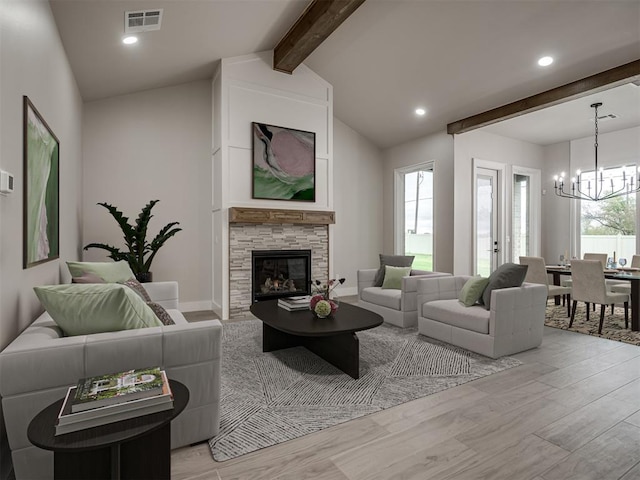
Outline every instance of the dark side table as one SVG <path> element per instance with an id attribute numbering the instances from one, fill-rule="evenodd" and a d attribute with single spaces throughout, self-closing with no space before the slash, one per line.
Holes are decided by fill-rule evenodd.
<path id="1" fill-rule="evenodd" d="M 174 404 L 172 409 L 66 434 L 55 437 L 55 423 L 64 399 L 60 399 L 47 407 L 35 416 L 29 425 L 27 434 L 30 441 L 37 447 L 54 452 L 54 476 L 55 480 L 68 479 L 159 479 L 170 479 L 170 421 L 183 411 L 189 400 L 189 389 L 178 381 L 170 380 Z"/>

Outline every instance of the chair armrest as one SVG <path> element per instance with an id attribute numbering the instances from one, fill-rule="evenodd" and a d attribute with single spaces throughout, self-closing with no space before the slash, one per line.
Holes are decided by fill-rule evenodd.
<path id="1" fill-rule="evenodd" d="M 406 276 L 402 278 L 402 287 L 401 287 L 403 294 L 411 292 L 417 292 L 418 280 L 426 278 L 436 278 L 448 276 L 453 276 L 448 273 L 438 272 L 419 270 L 412 270 L 410 276 Z"/>
<path id="2" fill-rule="evenodd" d="M 541 337 L 544 324 L 547 300 L 547 290 L 545 285 L 525 283 L 520 287 L 516 287 L 493 290 L 491 296 L 489 335 L 496 337 L 514 336 L 519 332 L 533 330 L 539 331 Z"/>
<path id="3" fill-rule="evenodd" d="M 357 271 L 358 293 L 359 297 L 364 288 L 366 288 L 374 286 L 375 278 L 376 272 L 377 274 L 378 269 L 361 269 Z"/>
<path id="4" fill-rule="evenodd" d="M 149 295 L 151 300 L 161 305 L 166 309 L 179 309 L 179 292 L 178 283 L 175 281 L 164 281 L 160 282 L 154 282 L 144 283 L 143 286 Z"/>

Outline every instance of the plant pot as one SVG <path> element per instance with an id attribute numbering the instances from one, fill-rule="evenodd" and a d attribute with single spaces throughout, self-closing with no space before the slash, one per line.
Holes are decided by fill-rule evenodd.
<path id="1" fill-rule="evenodd" d="M 135 274 L 136 279 L 141 283 L 148 283 L 153 281 L 152 274 L 152 272 L 140 272 Z"/>

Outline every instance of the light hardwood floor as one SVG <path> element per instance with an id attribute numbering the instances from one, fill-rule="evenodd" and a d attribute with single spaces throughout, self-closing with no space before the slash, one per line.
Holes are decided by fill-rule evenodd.
<path id="1" fill-rule="evenodd" d="M 214 462 L 206 443 L 172 451 L 172 479 L 192 480 L 270 479 L 287 480 L 385 480 L 389 479 L 420 480 L 640 480 L 640 347 L 546 327 L 543 346 L 514 356 L 524 362 L 521 366 L 309 435 L 224 462 Z"/>

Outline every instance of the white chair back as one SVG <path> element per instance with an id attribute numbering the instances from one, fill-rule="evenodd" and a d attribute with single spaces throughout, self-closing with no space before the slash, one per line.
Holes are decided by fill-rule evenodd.
<path id="1" fill-rule="evenodd" d="M 601 262 L 602 267 L 603 271 L 606 267 L 608 257 L 608 253 L 585 253 L 583 259 L 586 260 L 597 260 Z"/>
<path id="2" fill-rule="evenodd" d="M 574 301 L 579 301 L 604 305 L 608 303 L 604 273 L 601 263 L 597 260 L 573 260 L 571 264 L 572 288 L 572 297 Z"/>
<path id="3" fill-rule="evenodd" d="M 546 266 L 544 257 L 519 256 L 519 263 L 522 265 L 527 265 L 528 267 L 525 279 L 525 282 L 546 285 L 548 288 L 548 275 L 546 271 Z"/>

